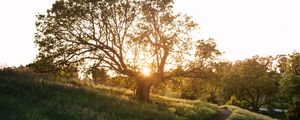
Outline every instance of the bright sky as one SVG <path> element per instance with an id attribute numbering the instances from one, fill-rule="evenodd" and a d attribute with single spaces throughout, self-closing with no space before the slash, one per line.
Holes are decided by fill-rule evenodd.
<path id="1" fill-rule="evenodd" d="M 51 7 L 53 0 L 1 0 L 0 7 L 0 61 L 0 65 L 17 66 L 21 64 L 25 65 L 33 61 L 37 53 L 37 49 L 34 44 L 35 23 L 36 17 L 35 17 L 38 13 L 42 13 L 46 12 L 47 8 Z"/>
<path id="2" fill-rule="evenodd" d="M 260 55 L 269 55 L 286 54 L 291 53 L 295 50 L 300 51 L 300 0 L 175 0 L 175 9 L 193 16 L 196 22 L 198 22 L 201 28 L 197 37 L 204 39 L 206 39 L 210 37 L 215 39 L 219 49 L 225 53 L 224 55 L 225 59 L 234 60 L 247 58 L 257 54 Z M 2 0 L 0 6 L 0 65 L 16 66 L 21 64 L 25 65 L 33 61 L 37 53 L 34 43 L 35 21 L 35 14 L 45 12 L 47 8 L 50 8 L 54 0 Z"/>
<path id="3" fill-rule="evenodd" d="M 200 31 L 197 36 L 205 39 L 210 37 L 215 39 L 219 50 L 225 52 L 224 56 L 226 59 L 233 60 L 244 59 L 257 54 L 263 56 L 268 55 L 289 54 L 296 50 L 300 52 L 300 0 L 175 0 L 175 9 L 193 16 L 200 26 Z"/>

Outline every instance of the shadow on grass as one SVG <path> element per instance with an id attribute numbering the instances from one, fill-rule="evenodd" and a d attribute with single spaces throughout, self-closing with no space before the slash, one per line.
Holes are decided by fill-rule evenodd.
<path id="1" fill-rule="evenodd" d="M 84 119 L 89 120 L 133 120 L 155 120 L 159 119 L 164 120 L 176 120 L 199 119 L 205 120 L 210 118 L 216 111 L 216 106 L 198 101 L 190 101 L 174 99 L 162 98 L 153 96 L 153 103 L 141 103 L 136 101 L 133 97 L 132 93 L 126 93 L 123 91 L 117 91 L 109 88 L 105 89 L 97 87 L 87 87 L 80 83 L 76 82 L 46 81 L 39 82 L 31 80 L 25 80 L 19 77 L 18 78 L 10 77 L 0 77 L 0 119 L 26 119 L 62 119 L 66 120 L 70 119 L 75 120 L 80 120 Z"/>
<path id="2" fill-rule="evenodd" d="M 171 113 L 167 112 L 157 112 L 154 107 L 147 104 L 140 104 L 133 100 L 129 99 L 118 99 L 121 93 L 114 93 L 110 91 L 106 90 L 91 90 L 87 88 L 81 87 L 77 87 L 67 86 L 51 83 L 45 82 L 39 83 L 10 78 L 0 78 L 0 119 L 149 119 L 155 116 L 164 119 L 175 119 Z"/>

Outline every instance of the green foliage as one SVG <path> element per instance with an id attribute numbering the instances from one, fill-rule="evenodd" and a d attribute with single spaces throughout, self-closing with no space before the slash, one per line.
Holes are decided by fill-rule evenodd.
<path id="1" fill-rule="evenodd" d="M 199 82 L 192 79 L 188 79 L 190 80 L 184 81 L 186 82 L 182 84 L 184 85 L 183 88 L 181 90 L 182 94 L 181 92 L 181 97 L 184 99 L 188 99 L 193 100 L 198 99 L 200 95 L 200 90 L 198 86 L 202 85 L 197 83 L 199 83 Z"/>
<path id="2" fill-rule="evenodd" d="M 288 56 L 287 60 L 280 65 L 283 66 L 283 70 L 284 69 L 282 78 L 280 82 L 280 90 L 283 96 L 287 98 L 291 101 L 294 96 L 300 95 L 299 90 L 300 92 L 300 57 L 300 53 L 293 53 L 293 54 Z"/>
<path id="3" fill-rule="evenodd" d="M 278 73 L 274 72 L 269 66 L 273 65 L 272 64 L 272 58 L 268 57 L 267 58 L 259 57 L 253 57 L 253 58 L 242 61 L 236 63 L 230 68 L 228 72 L 224 78 L 225 88 L 224 86 L 225 95 L 227 95 L 227 97 L 236 96 L 239 101 L 245 102 L 247 106 L 244 106 L 248 108 L 252 106 L 252 110 L 257 111 L 259 111 L 259 108 L 264 105 L 268 105 L 276 100 L 276 94 L 278 90 L 278 85 L 279 77 Z"/>
<path id="4" fill-rule="evenodd" d="M 279 65 L 281 69 L 280 69 L 283 75 L 282 74 L 282 78 L 280 81 L 280 88 L 281 96 L 286 99 L 284 100 L 290 103 L 289 112 L 288 110 L 287 117 L 288 119 L 295 120 L 300 118 L 299 112 L 300 110 L 299 103 L 299 99 L 298 101 L 298 105 L 296 104 L 297 102 L 294 102 L 298 100 L 294 100 L 293 102 L 293 98 L 297 98 L 297 96 L 300 96 L 300 92 L 299 94 L 300 88 L 300 53 L 298 53 L 296 52 L 291 55 L 281 57 L 281 61 Z"/>
<path id="5" fill-rule="evenodd" d="M 300 119 L 300 96 L 296 96 L 294 97 L 293 98 L 293 104 L 290 106 L 286 116 L 287 116 L 287 119 L 292 120 L 296 120 Z"/>
<path id="6" fill-rule="evenodd" d="M 245 103 L 239 100 L 238 100 L 236 96 L 231 96 L 229 101 L 227 101 L 226 105 L 231 105 L 236 106 L 245 107 Z"/>
<path id="7" fill-rule="evenodd" d="M 136 88 L 136 81 L 131 79 L 127 77 L 119 76 L 115 77 L 114 77 L 107 79 L 104 83 L 104 85 L 115 87 L 120 88 L 124 88 L 128 89 L 133 90 Z"/>
<path id="8" fill-rule="evenodd" d="M 152 89 L 152 93 L 161 95 L 166 96 L 178 98 L 193 100 L 199 99 L 201 97 L 207 96 L 204 89 L 205 89 L 206 85 L 204 81 L 200 80 L 196 80 L 192 78 L 188 77 L 175 77 L 173 78 L 165 81 L 160 84 L 156 85 L 154 85 Z"/>
<path id="9" fill-rule="evenodd" d="M 217 93 L 219 89 L 217 88 L 220 86 L 216 86 L 213 82 L 213 80 L 200 79 L 196 79 L 191 78 L 179 81 L 179 82 L 183 82 L 181 83 L 182 85 L 180 90 L 181 92 L 181 97 L 185 99 L 196 100 L 194 99 L 199 99 L 213 103 L 217 104 L 219 100 L 219 94 Z"/>
<path id="10" fill-rule="evenodd" d="M 174 70 L 174 72 L 180 75 L 181 73 L 183 77 L 179 77 L 175 78 L 173 83 L 176 83 L 180 85 L 178 88 L 182 93 L 182 98 L 189 99 L 201 99 L 216 103 L 218 102 L 218 98 L 221 88 L 220 80 L 218 75 L 216 71 L 218 68 L 217 63 L 220 62 L 217 58 L 221 55 L 221 52 L 215 47 L 217 47 L 215 42 L 213 39 L 209 38 L 208 40 L 201 40 L 197 41 L 196 46 L 196 50 L 195 57 L 194 61 L 190 63 L 189 68 L 185 71 L 182 70 L 182 68 Z"/>
<path id="11" fill-rule="evenodd" d="M 55 65 L 55 64 L 52 57 L 52 59 L 43 57 L 40 57 L 40 58 L 34 61 L 34 62 L 27 65 L 25 66 L 29 68 L 34 72 L 39 73 L 43 73 L 55 75 L 58 77 L 62 77 L 73 78 L 77 79 L 79 76 L 78 72 L 79 72 L 77 64 L 59 65 Z"/>
<path id="12" fill-rule="evenodd" d="M 58 73 L 59 69 L 58 71 L 59 67 L 54 64 L 54 58 L 49 56 L 50 57 L 47 57 L 43 55 L 44 56 L 39 56 L 39 59 L 37 59 L 32 63 L 28 64 L 27 67 L 31 68 L 34 72 L 43 73 Z"/>
<path id="13" fill-rule="evenodd" d="M 78 66 L 73 64 L 70 65 L 59 69 L 58 73 L 56 73 L 57 75 L 68 78 L 73 78 L 78 79 L 79 75 L 79 73 Z"/>
<path id="14" fill-rule="evenodd" d="M 170 96 L 170 94 L 174 94 L 172 96 L 193 100 L 201 98 L 201 99 L 210 101 L 216 103 L 217 101 L 217 95 L 219 90 L 222 90 L 218 86 L 219 81 L 217 79 L 218 75 L 214 72 L 216 69 L 216 63 L 218 62 L 217 57 L 221 56 L 221 52 L 216 48 L 216 44 L 213 39 L 210 38 L 209 40 L 201 40 L 197 41 L 196 47 L 195 60 L 189 63 L 188 67 L 179 65 L 177 68 L 167 73 L 170 76 L 175 76 L 177 77 L 172 77 L 165 81 L 159 85 L 154 84 L 153 92 L 158 94 Z"/>
<path id="15" fill-rule="evenodd" d="M 158 85 L 154 85 L 152 89 L 152 93 L 170 97 L 186 99 L 193 100 L 199 99 L 213 103 L 218 103 L 220 98 L 219 90 L 223 90 L 218 88 L 220 88 L 220 86 L 215 85 L 213 80 L 197 79 L 190 77 L 173 77 L 172 79 L 164 81 L 160 84 Z"/>
<path id="16" fill-rule="evenodd" d="M 108 73 L 107 75 L 107 70 L 106 70 L 103 68 L 99 68 L 96 66 L 94 66 L 90 68 L 87 72 L 87 74 L 91 74 L 93 82 L 96 84 L 104 83 L 109 77 Z"/>

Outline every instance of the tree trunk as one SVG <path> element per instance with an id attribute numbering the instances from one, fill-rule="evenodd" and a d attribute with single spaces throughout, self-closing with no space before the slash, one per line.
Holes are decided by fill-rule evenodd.
<path id="1" fill-rule="evenodd" d="M 142 79 L 138 79 L 137 84 L 136 92 L 136 96 L 140 101 L 149 102 L 149 98 L 150 90 L 153 84 L 151 79 L 147 79 L 141 78 Z"/>

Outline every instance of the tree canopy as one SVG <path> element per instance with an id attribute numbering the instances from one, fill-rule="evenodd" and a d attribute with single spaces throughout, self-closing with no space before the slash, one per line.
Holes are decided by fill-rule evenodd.
<path id="1" fill-rule="evenodd" d="M 281 67 L 282 75 L 283 73 L 282 78 L 280 82 L 280 88 L 282 95 L 290 100 L 294 97 L 298 96 L 300 97 L 300 59 L 300 53 L 294 52 L 296 53 L 294 53 L 290 55 L 281 57 L 282 62 L 278 65 Z"/>
<path id="2" fill-rule="evenodd" d="M 172 8 L 173 0 L 140 1 L 130 0 L 59 0 L 54 3 L 51 9 L 48 10 L 46 15 L 38 15 L 38 19 L 36 22 L 37 30 L 35 43 L 38 45 L 39 51 L 38 60 L 51 59 L 56 66 L 68 66 L 74 64 L 83 64 L 88 65 L 93 64 L 98 64 L 98 67 L 105 68 L 112 70 L 119 74 L 125 75 L 138 80 L 143 79 L 148 80 L 146 79 L 159 80 L 163 79 L 167 64 L 178 64 L 183 61 L 183 57 L 191 47 L 191 31 L 197 28 L 197 24 L 193 22 L 190 16 L 173 13 Z M 150 77 L 142 77 L 139 71 L 145 67 L 149 67 L 152 73 Z M 148 93 L 152 83 L 150 81 L 149 84 L 137 85 L 140 86 L 147 85 L 146 93 Z"/>
<path id="3" fill-rule="evenodd" d="M 254 56 L 253 58 L 242 61 L 236 63 L 228 70 L 228 74 L 224 77 L 225 82 L 225 86 L 224 88 L 225 94 L 229 95 L 228 97 L 232 96 L 236 96 L 241 102 L 244 102 L 244 107 L 250 107 L 255 111 L 259 111 L 259 108 L 264 105 L 267 105 L 276 100 L 276 94 L 278 91 L 279 74 L 272 70 L 272 67 L 273 61 L 272 57 L 262 57 Z"/>

